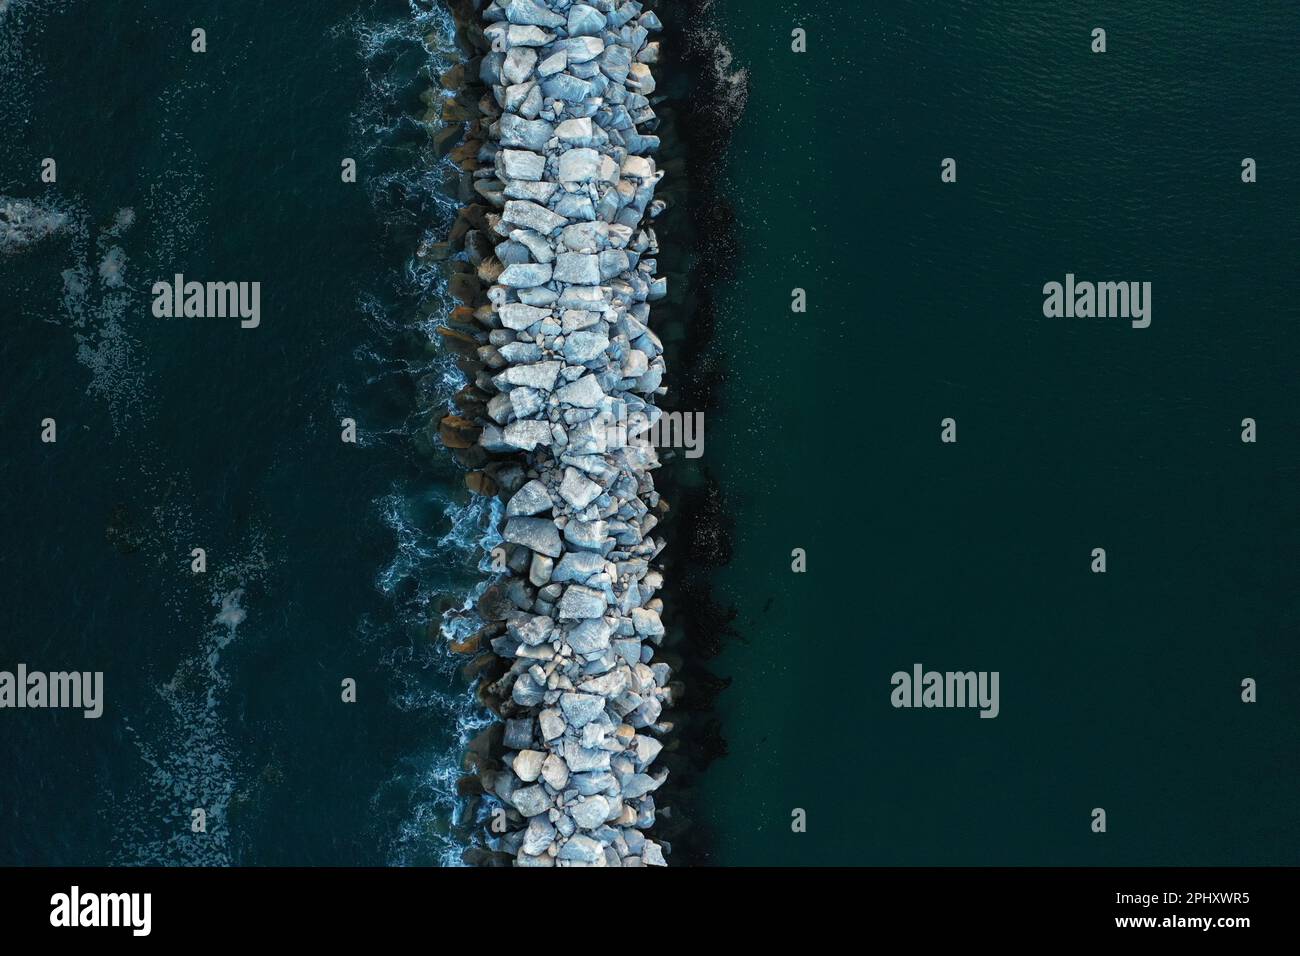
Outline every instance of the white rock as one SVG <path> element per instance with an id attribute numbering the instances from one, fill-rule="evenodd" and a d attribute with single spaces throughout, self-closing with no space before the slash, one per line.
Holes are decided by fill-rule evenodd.
<path id="1" fill-rule="evenodd" d="M 566 252 L 557 255 L 553 268 L 553 278 L 557 281 L 585 285 L 595 285 L 601 281 L 601 275 L 598 256 L 589 254 Z"/>
<path id="2" fill-rule="evenodd" d="M 501 169 L 506 179 L 527 180 L 540 180 L 544 174 L 545 166 L 545 157 L 531 151 L 504 149 L 498 154 L 501 161 Z"/>
<path id="3" fill-rule="evenodd" d="M 507 505 L 506 512 L 508 516 L 529 516 L 550 510 L 554 505 L 546 486 L 540 481 L 535 479 L 527 482 L 511 497 Z"/>
<path id="4" fill-rule="evenodd" d="M 580 728 L 603 713 L 605 704 L 604 698 L 596 695 L 577 693 L 565 693 L 560 696 L 560 706 L 569 725 Z"/>
<path id="5" fill-rule="evenodd" d="M 609 812 L 609 803 L 603 796 L 594 795 L 584 799 L 571 809 L 570 814 L 579 828 L 586 830 L 592 830 L 602 825 L 607 819 Z"/>
<path id="6" fill-rule="evenodd" d="M 544 761 L 547 755 L 539 751 L 531 750 L 524 750 L 516 754 L 512 763 L 512 767 L 515 773 L 522 781 L 530 783 L 536 781 L 540 775 Z"/>
<path id="7" fill-rule="evenodd" d="M 580 510 L 584 508 L 598 497 L 603 491 L 601 486 L 587 478 L 582 473 L 571 467 L 567 467 L 559 490 L 560 496 L 575 509 Z"/>
<path id="8" fill-rule="evenodd" d="M 558 175 L 561 182 L 586 182 L 596 178 L 600 168 L 601 154 L 595 150 L 590 148 L 581 147 L 568 150 L 561 155 L 558 167 Z"/>

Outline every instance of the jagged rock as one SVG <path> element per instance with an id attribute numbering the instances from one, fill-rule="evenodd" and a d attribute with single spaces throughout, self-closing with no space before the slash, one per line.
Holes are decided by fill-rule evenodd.
<path id="1" fill-rule="evenodd" d="M 541 119 L 529 120 L 515 114 L 504 114 L 499 121 L 501 143 L 506 146 L 517 147 L 536 152 L 543 150 L 548 140 L 552 137 L 554 130 L 550 124 Z"/>
<path id="2" fill-rule="evenodd" d="M 541 776 L 544 781 L 555 790 L 560 791 L 567 785 L 570 775 L 567 766 L 558 754 L 551 753 L 546 756 L 541 769 Z"/>
<path id="3" fill-rule="evenodd" d="M 597 408 L 605 396 L 598 379 L 595 375 L 589 374 L 556 389 L 555 394 L 560 402 L 580 408 Z"/>
<path id="4" fill-rule="evenodd" d="M 505 203 L 501 221 L 525 227 L 546 235 L 566 224 L 567 220 L 562 216 L 534 202 L 523 200 L 512 200 Z"/>
<path id="5" fill-rule="evenodd" d="M 586 836 L 576 835 L 569 838 L 558 853 L 558 859 L 591 864 L 603 859 L 603 850 L 600 843 Z"/>
<path id="6" fill-rule="evenodd" d="M 525 420 L 511 423 L 505 426 L 503 441 L 507 446 L 524 451 L 531 451 L 539 445 L 548 445 L 552 442 L 553 433 L 550 425 L 543 421 Z"/>
<path id="7" fill-rule="evenodd" d="M 605 823 L 609 813 L 609 803 L 603 796 L 593 795 L 583 800 L 571 809 L 570 814 L 579 828 L 586 830 L 593 830 Z"/>
<path id="8" fill-rule="evenodd" d="M 568 12 L 567 31 L 570 36 L 591 35 L 599 35 L 604 28 L 607 21 L 605 15 L 593 7 L 586 4 L 579 3 L 570 7 Z"/>
<path id="9" fill-rule="evenodd" d="M 542 91 L 546 98 L 566 101 L 570 103 L 581 103 L 593 94 L 593 86 L 591 82 L 575 76 L 568 72 L 554 74 L 542 81 Z"/>
<path id="10" fill-rule="evenodd" d="M 557 255 L 553 271 L 554 278 L 558 281 L 585 285 L 595 285 L 601 281 L 601 273 L 598 256 L 567 252 Z"/>
<path id="11" fill-rule="evenodd" d="M 565 633 L 565 640 L 575 653 L 587 655 L 600 653 L 610 647 L 610 637 L 614 629 L 604 618 L 594 618 L 581 621 Z"/>
<path id="12" fill-rule="evenodd" d="M 662 636 L 665 632 L 659 616 L 655 611 L 644 608 L 634 608 L 631 613 L 632 620 L 636 633 L 643 636 Z"/>
<path id="13" fill-rule="evenodd" d="M 594 360 L 604 352 L 609 346 L 609 339 L 603 331 L 577 331 L 566 337 L 564 345 L 564 352 L 565 360 L 572 364 L 579 364 Z"/>
<path id="14" fill-rule="evenodd" d="M 593 123 L 590 117 L 575 118 L 565 119 L 556 126 L 555 135 L 560 142 L 575 146 L 586 147 L 594 145 L 594 138 Z M 560 53 L 555 56 L 565 57 L 565 53 Z"/>
<path id="15" fill-rule="evenodd" d="M 577 584 L 566 587 L 559 604 L 559 612 L 561 620 L 568 620 L 598 618 L 603 615 L 607 606 L 602 592 Z"/>
<path id="16" fill-rule="evenodd" d="M 545 361 L 528 365 L 514 366 L 497 376 L 497 380 L 506 384 L 534 388 L 547 392 L 552 391 L 562 366 L 560 361 Z"/>
<path id="17" fill-rule="evenodd" d="M 559 158 L 558 175 L 561 182 L 586 182 L 596 178 L 599 172 L 602 157 L 600 153 L 590 148 L 580 147 L 567 150 Z"/>
<path id="18" fill-rule="evenodd" d="M 512 24 L 528 24 L 551 28 L 565 26 L 565 18 L 533 0 L 507 0 L 501 5 L 508 21 Z"/>
<path id="19" fill-rule="evenodd" d="M 501 169 L 506 178 L 520 180 L 541 180 L 545 169 L 545 157 L 530 151 L 505 149 L 498 154 L 501 160 Z"/>
<path id="20" fill-rule="evenodd" d="M 508 627 L 508 633 L 516 640 L 528 646 L 536 646 L 545 642 L 549 639 L 554 628 L 551 618 L 546 615 L 535 615 L 522 622 L 512 622 Z"/>
<path id="21" fill-rule="evenodd" d="M 540 815 L 534 815 L 530 819 L 520 848 L 522 852 L 531 856 L 538 856 L 545 853 L 557 837 L 555 828 L 550 822 Z"/>
<path id="22" fill-rule="evenodd" d="M 559 493 L 564 500 L 575 509 L 581 510 L 597 498 L 603 492 L 601 486 L 587 478 L 575 469 L 571 467 L 566 469 L 560 486 Z"/>
<path id="23" fill-rule="evenodd" d="M 545 309 L 520 303 L 509 303 L 500 307 L 498 314 L 504 326 L 509 329 L 521 331 L 551 315 L 549 311 Z"/>
<path id="24" fill-rule="evenodd" d="M 596 36 L 577 36 L 556 42 L 556 48 L 565 50 L 570 64 L 584 63 L 596 59 L 605 49 L 605 44 L 603 38 Z"/>
<path id="25" fill-rule="evenodd" d="M 560 737 L 564 734 L 567 725 L 556 709 L 545 709 L 538 714 L 538 723 L 543 737 L 547 742 Z"/>
<path id="26" fill-rule="evenodd" d="M 502 285 L 514 287 L 530 287 L 542 285 L 549 281 L 552 276 L 552 265 L 545 263 L 518 263 L 509 266 L 502 272 L 498 280 Z"/>
<path id="27" fill-rule="evenodd" d="M 579 729 L 603 713 L 605 703 L 604 698 L 597 695 L 581 693 L 566 693 L 560 696 L 560 706 L 567 723 Z M 579 769 L 570 764 L 570 770 Z"/>
<path id="28" fill-rule="evenodd" d="M 549 583 L 554 565 L 553 559 L 535 552 L 530 563 L 529 580 L 534 586 L 542 587 Z"/>
<path id="29" fill-rule="evenodd" d="M 512 85 L 525 82 L 532 74 L 538 60 L 538 54 L 536 50 L 530 47 L 518 47 L 510 50 L 506 53 L 501 70 L 501 78 L 507 83 Z"/>
<path id="30" fill-rule="evenodd" d="M 511 498 L 507 504 L 507 516 L 527 516 L 550 510 L 553 506 L 553 502 L 544 484 L 540 481 L 533 479 L 524 484 Z"/>
<path id="31" fill-rule="evenodd" d="M 567 65 L 567 53 L 562 50 L 547 57 L 540 62 L 537 67 L 537 74 L 542 77 L 547 77 L 564 70 Z"/>
<path id="32" fill-rule="evenodd" d="M 504 539 L 508 542 L 520 544 L 534 551 L 553 558 L 559 557 L 563 551 L 559 532 L 552 520 L 541 518 L 515 517 L 508 520 L 503 533 Z"/>

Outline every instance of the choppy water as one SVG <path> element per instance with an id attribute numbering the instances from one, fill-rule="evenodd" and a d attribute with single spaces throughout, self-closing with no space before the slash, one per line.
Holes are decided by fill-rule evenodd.
<path id="1" fill-rule="evenodd" d="M 28 249 L 0 259 L 5 324 L 3 428 L 4 603 L 11 615 L 0 637 L 4 666 L 105 671 L 106 715 L 95 722 L 62 712 L 8 712 L 0 742 L 0 863 L 456 863 L 462 842 L 450 831 L 463 742 L 485 721 L 439 640 L 444 612 L 453 631 L 482 576 L 474 566 L 491 517 L 483 503 L 473 506 L 449 457 L 419 458 L 410 438 L 462 382 L 453 363 L 413 347 L 405 334 L 442 295 L 438 274 L 412 262 L 420 238 L 445 232 L 456 209 L 420 121 L 428 78 L 450 65 L 451 25 L 445 13 L 402 2 L 194 4 L 10 0 L 0 13 L 0 195 L 35 200 L 60 227 Z M 262 326 L 253 331 L 225 319 L 156 320 L 150 313 L 152 283 L 178 272 L 203 280 L 262 282 Z M 39 443 L 40 420 L 57 419 L 58 443 Z M 342 417 L 357 419 L 357 445 L 339 441 Z M 56 184 L 37 181 L 44 156 L 58 161 Z M 340 182 L 342 158 L 358 160 L 359 183 Z M 191 548 L 207 549 L 207 574 L 190 572 Z M 190 52 L 191 29 L 207 30 L 208 53 Z M 205 809 L 207 833 L 191 833 L 192 809 Z M 345 677 L 358 682 L 356 704 L 340 701 Z"/>

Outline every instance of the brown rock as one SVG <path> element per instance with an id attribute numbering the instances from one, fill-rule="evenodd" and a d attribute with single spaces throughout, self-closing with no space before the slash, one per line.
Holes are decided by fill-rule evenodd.
<path id="1" fill-rule="evenodd" d="M 481 432 L 481 428 L 470 420 L 454 415 L 448 415 L 441 420 L 439 428 L 439 436 L 445 447 L 455 449 L 469 448 L 475 444 Z"/>
<path id="2" fill-rule="evenodd" d="M 496 495 L 497 486 L 494 480 L 488 475 L 480 471 L 476 471 L 465 474 L 465 483 L 469 490 L 476 494 L 487 496 Z"/>
<path id="3" fill-rule="evenodd" d="M 451 90 L 457 90 L 465 85 L 465 77 L 466 73 L 464 64 L 457 63 L 440 76 L 440 83 L 444 89 Z"/>
<path id="4" fill-rule="evenodd" d="M 449 285 L 449 291 L 454 298 L 466 305 L 472 305 L 481 291 L 481 284 L 476 276 L 471 274 L 459 273 L 452 276 Z"/>
<path id="5" fill-rule="evenodd" d="M 477 106 L 467 106 L 454 99 L 445 99 L 441 104 L 439 116 L 444 123 L 462 123 L 479 115 Z"/>
<path id="6" fill-rule="evenodd" d="M 459 125 L 448 125 L 436 131 L 432 138 L 435 155 L 440 157 L 448 155 L 453 148 L 460 140 L 463 134 L 463 128 Z"/>
<path id="7" fill-rule="evenodd" d="M 452 654 L 474 654 L 479 652 L 482 648 L 482 641 L 480 632 L 476 632 L 459 641 L 454 640 L 448 642 L 448 648 Z"/>
<path id="8" fill-rule="evenodd" d="M 445 326 L 438 326 L 435 330 L 447 347 L 451 349 L 459 355 L 472 356 L 476 355 L 480 342 L 473 336 L 465 332 Z"/>
<path id="9" fill-rule="evenodd" d="M 447 154 L 451 161 L 463 170 L 472 170 L 477 168 L 477 154 L 482 145 L 482 140 L 471 139 L 465 141 L 451 149 Z"/>

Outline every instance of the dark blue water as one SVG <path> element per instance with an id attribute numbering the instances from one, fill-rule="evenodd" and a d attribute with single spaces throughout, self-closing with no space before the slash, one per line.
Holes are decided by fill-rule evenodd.
<path id="1" fill-rule="evenodd" d="M 1294 864 L 1299 848 L 1295 629 L 1299 620 L 1295 262 L 1297 191 L 1286 166 L 1300 148 L 1295 8 L 1281 1 L 1201 9 L 990 2 L 801 5 L 749 0 L 710 5 L 723 33 L 701 39 L 750 98 L 718 182 L 735 219 L 735 277 L 709 286 L 717 331 L 698 367 L 720 384 L 697 471 L 718 480 L 735 535 L 715 596 L 736 609 L 735 639 L 709 668 L 733 681 L 715 704 L 728 749 L 691 788 L 690 855 L 717 863 Z M 172 4 L 162 0 L 0 0 L 0 195 L 37 200 L 66 225 L 26 252 L 0 258 L 0 401 L 1 666 L 104 671 L 106 715 L 0 711 L 0 863 L 454 863 L 466 838 L 454 796 L 464 742 L 484 721 L 438 632 L 466 632 L 487 516 L 464 492 L 460 467 L 416 438 L 460 384 L 454 365 L 416 336 L 446 310 L 439 273 L 411 259 L 422 238 L 443 238 L 455 213 L 453 172 L 431 153 L 421 94 L 448 61 L 450 23 L 400 0 Z M 919 661 L 932 668 L 1001 671 L 1001 716 L 890 708 L 890 675 Z M 1065 276 L 1153 281 L 1154 323 L 1144 331 L 1110 320 L 1044 320 L 1040 288 Z M 150 285 L 179 271 L 191 278 L 262 282 L 262 322 L 152 318 Z M 1108 29 L 1108 54 L 1088 53 L 1092 27 Z M 939 444 L 943 417 L 958 419 L 959 444 Z M 1259 160 L 1259 183 L 1240 183 L 1241 157 Z M 1095 546 L 1108 549 L 1107 575 L 1087 572 Z M 958 184 L 938 182 L 944 156 L 958 159 Z M 1259 421 L 1259 443 L 1238 441 L 1244 416 Z M 1244 676 L 1259 680 L 1259 703 L 1239 701 Z M 809 312 L 790 313 L 791 288 L 808 290 Z M 358 159 L 359 183 L 340 182 L 342 158 Z M 808 30 L 808 53 L 790 53 L 792 27 Z M 358 421 L 358 444 L 339 441 L 342 417 Z M 677 606 L 665 620 L 682 628 L 700 608 Z M 58 159 L 57 184 L 38 181 L 45 156 Z M 190 572 L 191 548 L 207 549 L 208 573 Z M 1089 831 L 1092 808 L 1108 810 L 1108 833 Z M 43 418 L 58 420 L 58 443 L 39 442 Z M 807 549 L 808 573 L 791 573 L 791 549 Z M 189 51 L 193 27 L 207 30 L 208 53 Z M 193 808 L 207 810 L 207 834 L 190 832 Z M 344 678 L 358 682 L 356 704 L 339 699 Z"/>
<path id="2" fill-rule="evenodd" d="M 101 720 L 55 711 L 6 711 L 0 742 L 0 863 L 172 862 L 237 864 L 436 862 L 459 857 L 449 830 L 462 735 L 479 720 L 454 664 L 434 639 L 444 609 L 460 605 L 479 576 L 472 565 L 482 524 L 447 456 L 420 457 L 409 439 L 428 415 L 419 409 L 455 389 L 455 369 L 403 337 L 438 300 L 439 277 L 408 267 L 421 235 L 446 231 L 452 210 L 419 117 L 429 71 L 447 67 L 448 21 L 398 2 L 220 3 L 18 2 L 0 14 L 0 195 L 35 199 L 66 217 L 66 228 L 24 253 L 0 258 L 5 400 L 1 403 L 5 626 L 0 632 L 2 666 L 104 671 L 107 703 Z M 261 327 L 243 331 L 235 319 L 154 319 L 150 286 L 179 272 L 198 280 L 261 281 Z M 40 161 L 57 159 L 57 184 L 39 183 Z M 57 419 L 58 443 L 39 442 L 42 418 Z M 340 441 L 342 417 L 358 421 L 358 444 Z M 342 158 L 358 160 L 359 183 L 341 182 Z M 207 574 L 191 573 L 192 548 L 207 549 Z M 208 52 L 191 53 L 191 28 L 206 29 Z M 193 808 L 206 810 L 207 833 L 191 833 Z M 357 681 L 357 703 L 341 701 L 343 679 Z"/>
<path id="3" fill-rule="evenodd" d="M 1296 801 L 1300 598 L 1296 256 L 1300 244 L 1299 193 L 1289 165 L 1300 150 L 1300 85 L 1294 52 L 1300 16 L 1290 2 L 1232 5 L 972 3 L 720 4 L 726 34 L 751 92 L 728 158 L 725 191 L 735 201 L 741 264 L 735 281 L 718 293 L 729 371 L 726 408 L 709 422 L 707 455 L 736 515 L 735 557 L 721 580 L 742 634 L 716 665 L 734 681 L 719 700 L 731 754 L 710 767 L 701 795 L 718 862 L 812 864 L 1294 864 L 1300 854 L 1300 810 Z M 917 662 L 938 670 L 1000 670 L 1001 716 L 989 721 L 968 710 L 893 710 L 890 675 Z M 1153 282 L 1153 324 L 1143 331 L 1115 319 L 1044 319 L 1041 287 L 1070 271 L 1082 278 Z M 956 418 L 958 444 L 940 444 L 940 419 Z M 808 290 L 808 313 L 790 313 L 791 288 Z M 1092 548 L 1108 550 L 1107 574 L 1089 573 Z M 808 53 L 790 53 L 790 30 L 807 29 Z M 1259 161 L 1258 183 L 1241 183 L 1242 157 Z M 957 184 L 940 183 L 942 158 L 958 160 Z M 1240 701 L 1242 678 L 1258 680 L 1258 704 Z M 1091 30 L 1107 29 L 1108 53 L 1090 53 Z M 1243 417 L 1259 422 L 1259 442 L 1240 442 Z M 807 573 L 791 573 L 794 547 L 807 549 Z M 1108 811 L 1106 834 L 1090 831 L 1095 807 Z M 807 811 L 806 833 L 791 831 L 793 809 Z"/>

